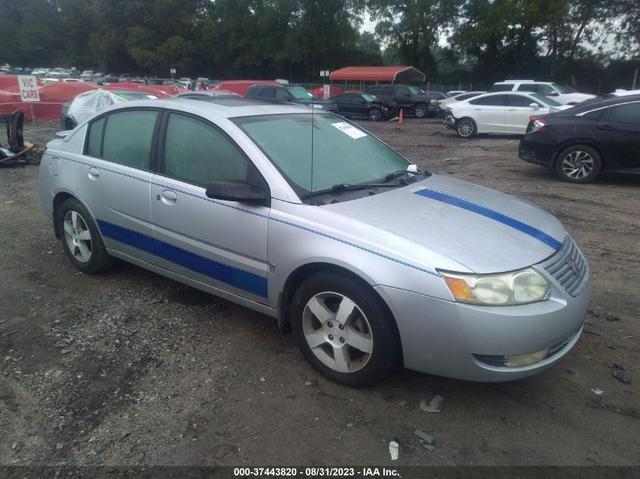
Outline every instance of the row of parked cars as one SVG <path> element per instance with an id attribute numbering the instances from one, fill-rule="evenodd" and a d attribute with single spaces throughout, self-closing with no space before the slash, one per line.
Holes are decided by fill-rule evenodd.
<path id="1" fill-rule="evenodd" d="M 620 90 L 601 98 L 547 82 L 535 82 L 531 80 L 516 80 L 496 83 L 488 92 L 472 92 L 452 98 L 440 105 L 445 114 L 444 125 L 455 130 L 460 137 L 469 138 L 482 134 L 524 135 L 519 145 L 519 155 L 521 159 L 551 168 L 563 180 L 576 183 L 585 183 L 593 180 L 602 172 L 627 173 L 640 173 L 640 91 L 630 91 Z"/>

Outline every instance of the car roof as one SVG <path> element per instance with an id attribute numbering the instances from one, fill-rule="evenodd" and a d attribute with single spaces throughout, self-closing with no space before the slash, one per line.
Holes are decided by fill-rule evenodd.
<path id="1" fill-rule="evenodd" d="M 307 114 L 313 112 L 308 107 L 286 104 L 276 104 L 259 100 L 243 98 L 225 97 L 220 98 L 212 97 L 210 101 L 204 102 L 186 98 L 174 97 L 170 99 L 154 100 L 138 100 L 120 104 L 109 109 L 109 111 L 145 107 L 154 108 L 163 108 L 195 113 L 205 117 L 210 115 L 229 119 L 241 117 L 252 116 L 302 113 Z"/>
<path id="2" fill-rule="evenodd" d="M 640 101 L 640 93 L 635 95 L 617 96 L 600 99 L 589 100 L 578 104 L 569 110 L 564 110 L 567 112 L 571 112 L 574 114 L 584 113 L 620 104 L 631 103 Z"/>

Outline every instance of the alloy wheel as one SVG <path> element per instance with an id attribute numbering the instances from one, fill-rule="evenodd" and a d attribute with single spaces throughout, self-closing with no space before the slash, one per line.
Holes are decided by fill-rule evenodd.
<path id="1" fill-rule="evenodd" d="M 64 233 L 66 244 L 73 257 L 79 262 L 84 263 L 88 262 L 91 258 L 92 250 L 92 243 L 91 234 L 86 222 L 82 216 L 76 211 L 71 210 L 66 212 L 63 223 Z"/>
<path id="2" fill-rule="evenodd" d="M 562 160 L 561 168 L 563 173 L 569 178 L 574 179 L 582 179 L 588 177 L 593 171 L 595 163 L 593 157 L 587 152 L 579 150 L 575 150 L 567 154 Z"/>
<path id="3" fill-rule="evenodd" d="M 415 113 L 416 117 L 421 118 L 425 117 L 426 115 L 426 106 L 421 104 L 418 104 L 415 109 Z"/>
<path id="4" fill-rule="evenodd" d="M 379 110 L 377 109 L 372 109 L 369 113 L 369 120 L 372 121 L 379 121 L 381 118 L 381 114 Z"/>
<path id="5" fill-rule="evenodd" d="M 474 129 L 473 123 L 469 120 L 463 120 L 459 123 L 458 128 L 458 132 L 460 136 L 465 138 L 469 137 L 473 135 Z"/>
<path id="6" fill-rule="evenodd" d="M 353 300 L 342 294 L 333 292 L 322 292 L 313 296 L 307 303 L 304 309 L 302 319 L 302 325 L 304 337 L 311 350 L 318 360 L 333 370 L 342 373 L 352 373 L 360 370 L 366 366 L 372 355 L 374 343 L 372 330 L 368 320 L 362 311 Z"/>

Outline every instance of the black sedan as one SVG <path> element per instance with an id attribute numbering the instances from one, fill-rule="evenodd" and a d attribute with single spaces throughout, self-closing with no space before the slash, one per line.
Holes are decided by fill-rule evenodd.
<path id="1" fill-rule="evenodd" d="M 640 174 L 640 95 L 610 98 L 585 104 L 580 104 L 570 109 L 539 117 L 531 117 L 526 133 L 519 146 L 519 156 L 522 160 L 543 165 L 555 171 L 559 178 L 565 181 L 577 183 L 586 183 L 591 181 L 602 172 Z"/>
<path id="2" fill-rule="evenodd" d="M 367 119 L 373 121 L 379 121 L 388 118 L 394 114 L 389 107 L 384 103 L 378 100 L 376 96 L 370 94 L 358 92 L 347 92 L 332 97 L 331 101 L 335 103 L 337 107 L 337 112 L 344 117 L 356 119 Z"/>

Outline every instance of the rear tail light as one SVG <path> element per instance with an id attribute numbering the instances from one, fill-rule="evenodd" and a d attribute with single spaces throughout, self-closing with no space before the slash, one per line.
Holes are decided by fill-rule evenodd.
<path id="1" fill-rule="evenodd" d="M 547 124 L 544 119 L 539 117 L 533 116 L 532 115 L 529 119 L 530 121 L 528 133 L 543 133 L 546 128 Z"/>

